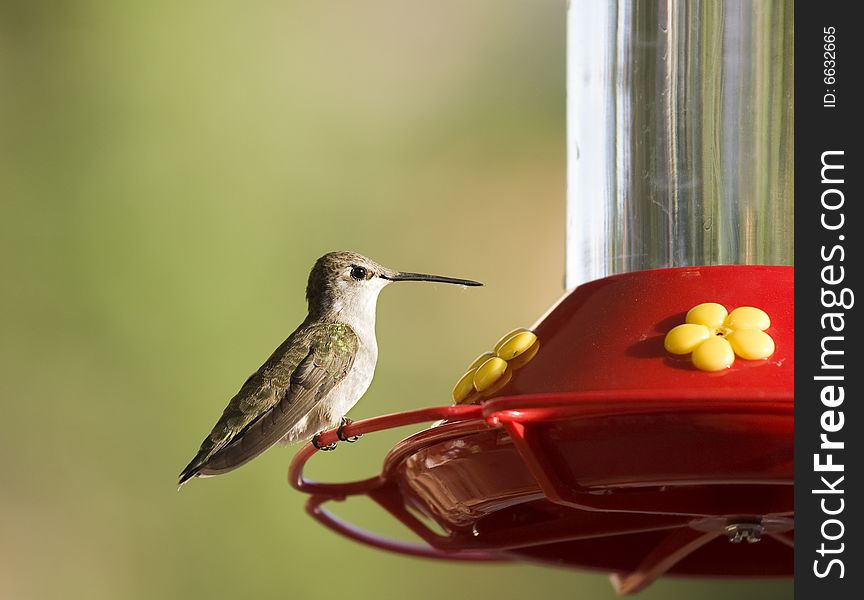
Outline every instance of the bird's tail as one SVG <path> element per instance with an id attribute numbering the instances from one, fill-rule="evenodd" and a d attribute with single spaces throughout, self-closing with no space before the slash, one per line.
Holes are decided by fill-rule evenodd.
<path id="1" fill-rule="evenodd" d="M 178 491 L 187 482 L 198 475 L 201 467 L 206 461 L 206 454 L 199 452 L 193 459 L 182 471 L 179 476 L 178 485 Z"/>
<path id="2" fill-rule="evenodd" d="M 201 470 L 224 443 L 220 444 L 214 442 L 209 436 L 203 442 L 198 452 L 186 467 L 182 471 L 179 476 L 178 485 L 178 490 L 187 482 L 191 479 L 200 475 Z"/>
<path id="3" fill-rule="evenodd" d="M 191 479 L 197 477 L 209 477 L 229 472 L 241 466 L 268 448 L 269 444 L 264 446 L 259 444 L 252 448 L 237 443 L 229 444 L 214 444 L 208 439 L 193 459 L 183 470 L 179 476 L 178 489 Z"/>

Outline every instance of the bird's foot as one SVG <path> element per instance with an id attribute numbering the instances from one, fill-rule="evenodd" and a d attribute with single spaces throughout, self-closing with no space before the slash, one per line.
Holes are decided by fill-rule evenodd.
<path id="1" fill-rule="evenodd" d="M 325 432 L 319 432 L 313 436 L 311 442 L 314 447 L 318 450 L 323 451 L 330 451 L 335 450 L 337 446 L 336 442 L 326 445 L 319 444 L 320 436 Z"/>
<path id="2" fill-rule="evenodd" d="M 341 441 L 352 443 L 356 442 L 362 435 L 362 434 L 354 436 L 344 436 L 344 428 L 349 425 L 354 421 L 346 417 L 342 417 L 340 426 L 337 430 L 337 438 Z"/>

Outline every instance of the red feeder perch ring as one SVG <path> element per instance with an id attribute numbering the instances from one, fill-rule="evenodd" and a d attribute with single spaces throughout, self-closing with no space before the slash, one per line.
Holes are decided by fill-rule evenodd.
<path id="1" fill-rule="evenodd" d="M 509 376 L 502 388 L 479 404 L 429 408 L 360 421 L 346 427 L 345 434 L 354 435 L 429 421 L 444 421 L 403 440 L 388 453 L 380 476 L 339 485 L 305 481 L 301 470 L 316 450 L 309 444 L 293 460 L 290 477 L 293 487 L 312 495 L 306 509 L 316 520 L 352 539 L 380 548 L 421 557 L 457 560 L 526 560 L 613 571 L 613 583 L 622 594 L 636 592 L 662 575 L 734 577 L 789 576 L 792 572 L 793 518 L 793 374 L 792 267 L 726 266 L 653 270 L 614 276 L 581 286 L 563 299 L 534 329 L 540 346 L 533 359 Z M 324 502 L 361 494 L 368 496 L 425 542 L 422 546 L 387 540 L 342 522 L 322 507 Z M 447 535 L 434 532 L 417 513 L 435 522 Z M 328 432 L 320 442 L 336 441 L 335 432 Z M 675 346 L 683 331 L 685 347 Z"/>

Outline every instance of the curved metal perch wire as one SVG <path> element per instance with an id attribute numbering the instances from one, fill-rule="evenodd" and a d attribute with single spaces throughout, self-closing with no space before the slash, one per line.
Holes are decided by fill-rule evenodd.
<path id="1" fill-rule="evenodd" d="M 499 562 L 511 560 L 504 556 L 479 551 L 443 551 L 427 545 L 415 544 L 389 539 L 363 529 L 355 527 L 340 519 L 322 506 L 326 501 L 344 501 L 348 496 L 367 495 L 420 537 L 428 541 L 431 536 L 441 537 L 434 533 L 394 498 L 395 490 L 388 486 L 388 480 L 382 475 L 346 483 L 320 483 L 306 479 L 302 472 L 308 460 L 319 451 L 309 442 L 297 454 L 292 461 L 289 471 L 289 483 L 297 490 L 311 495 L 306 505 L 306 512 L 319 523 L 348 538 L 384 550 L 419 557 L 443 560 Z M 344 427 L 343 436 L 355 436 L 425 422 L 441 420 L 455 421 L 483 419 L 482 409 L 478 405 L 434 407 L 376 417 L 354 422 Z M 320 436 L 319 443 L 325 445 L 338 441 L 336 427 Z"/>

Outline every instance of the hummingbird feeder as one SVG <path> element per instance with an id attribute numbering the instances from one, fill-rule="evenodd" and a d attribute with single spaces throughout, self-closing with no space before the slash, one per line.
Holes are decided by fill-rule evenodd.
<path id="1" fill-rule="evenodd" d="M 608 3 L 574 0 L 568 10 L 568 147 L 567 294 L 531 328 L 513 330 L 471 364 L 453 389 L 453 404 L 367 419 L 344 427 L 346 436 L 426 422 L 437 423 L 399 442 L 386 456 L 380 476 L 342 484 L 310 482 L 302 472 L 315 447 L 303 446 L 291 465 L 291 485 L 311 495 L 306 509 L 314 519 L 349 538 L 385 550 L 434 559 L 481 561 L 527 561 L 608 571 L 619 593 L 636 593 L 660 576 L 789 577 L 793 560 L 793 370 L 792 165 L 792 1 L 772 3 L 720 2 L 703 5 L 622 0 Z M 339 520 L 324 504 L 364 494 L 420 538 L 416 545 L 386 539 Z M 320 444 L 337 441 L 333 430 L 321 436 Z"/>

